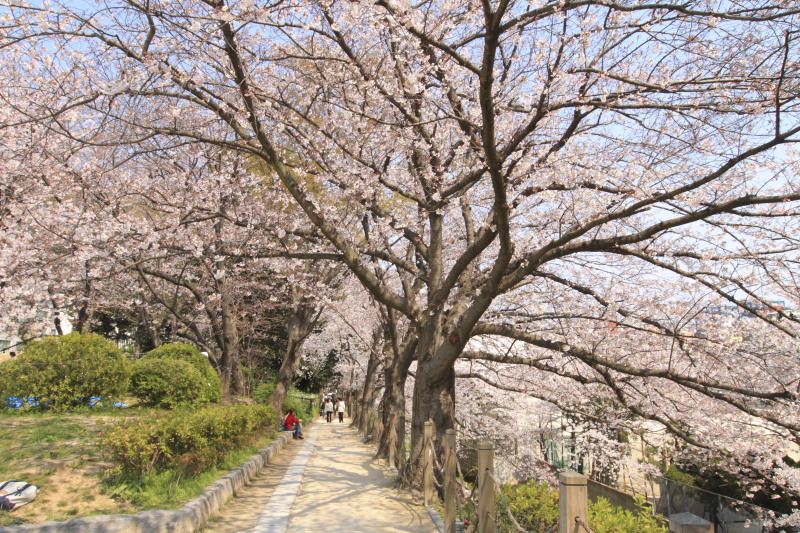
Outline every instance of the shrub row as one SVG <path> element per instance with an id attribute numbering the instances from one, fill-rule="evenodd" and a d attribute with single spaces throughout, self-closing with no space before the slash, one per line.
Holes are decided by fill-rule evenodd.
<path id="1" fill-rule="evenodd" d="M 123 471 L 138 475 L 156 471 L 171 470 L 182 473 L 195 474 L 222 463 L 229 453 L 258 435 L 277 427 L 277 416 L 269 407 L 253 405 L 237 405 L 226 407 L 209 407 L 195 411 L 178 411 L 174 413 L 156 413 L 132 422 L 128 421 L 119 424 L 105 434 L 102 443 L 103 448 Z"/>
<path id="2" fill-rule="evenodd" d="M 559 518 L 559 493 L 546 484 L 533 481 L 526 484 L 515 485 L 509 484 L 502 487 L 502 497 L 499 493 L 496 500 L 498 532 L 514 532 L 518 530 L 508 515 L 508 510 L 526 531 L 537 532 L 547 531 L 557 523 Z M 594 533 L 668 533 L 668 528 L 663 517 L 652 515 L 652 509 L 642 500 L 637 502 L 639 506 L 638 511 L 634 512 L 611 505 L 607 499 L 599 498 L 597 502 L 589 502 L 589 525 Z M 471 503 L 465 511 L 470 519 L 475 520 L 476 508 Z"/>
<path id="3" fill-rule="evenodd" d="M 17 359 L 0 364 L 0 387 L 3 397 L 17 399 L 9 402 L 9 407 L 45 407 L 58 411 L 65 411 L 76 405 L 89 404 L 92 398 L 101 397 L 107 404 L 129 391 L 146 403 L 160 407 L 197 406 L 220 401 L 221 389 L 220 378 L 198 349 L 188 344 L 180 343 L 164 345 L 144 355 L 142 359 L 133 363 L 111 342 L 98 335 L 73 333 L 64 336 L 52 337 L 29 343 L 24 352 Z"/>

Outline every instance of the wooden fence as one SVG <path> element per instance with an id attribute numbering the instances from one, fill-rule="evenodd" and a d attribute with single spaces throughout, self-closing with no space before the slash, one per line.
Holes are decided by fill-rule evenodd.
<path id="1" fill-rule="evenodd" d="M 445 533 L 457 533 L 457 515 L 460 507 L 463 517 L 463 504 L 466 491 L 457 456 L 457 435 L 454 429 L 445 430 L 444 455 L 441 465 L 436 459 L 433 421 L 425 422 L 423 449 L 423 492 L 425 505 L 431 507 L 441 493 L 443 497 Z M 477 519 L 468 532 L 496 533 L 496 492 L 500 489 L 494 474 L 494 446 L 492 442 L 479 442 L 477 451 L 478 461 L 477 487 L 469 492 L 469 497 L 477 506 Z M 574 472 L 562 472 L 559 476 L 560 508 L 558 524 L 547 533 L 592 533 L 588 526 L 588 500 L 587 477 Z M 381 417 L 378 412 L 372 409 L 367 410 L 358 404 L 355 393 L 346 396 L 352 413 L 350 413 L 366 440 L 379 440 L 383 430 Z M 403 435 L 406 420 L 402 419 L 398 425 L 401 429 L 394 445 L 390 450 L 389 463 L 402 471 L 402 466 L 407 459 Z M 513 516 L 509 515 L 519 531 L 524 531 Z"/>

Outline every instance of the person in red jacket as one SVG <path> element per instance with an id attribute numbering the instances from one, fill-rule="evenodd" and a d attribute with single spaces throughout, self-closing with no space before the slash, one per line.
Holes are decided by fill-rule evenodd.
<path id="1" fill-rule="evenodd" d="M 303 439 L 301 423 L 302 419 L 296 418 L 294 409 L 289 409 L 284 419 L 283 426 L 284 431 L 293 431 L 294 433 L 293 437 L 299 439 Z"/>

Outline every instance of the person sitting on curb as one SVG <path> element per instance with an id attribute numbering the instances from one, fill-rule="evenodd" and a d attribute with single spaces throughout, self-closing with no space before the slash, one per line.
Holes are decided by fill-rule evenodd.
<path id="1" fill-rule="evenodd" d="M 293 438 L 298 439 L 303 439 L 301 423 L 304 420 L 296 418 L 294 409 L 290 408 L 287 413 L 284 419 L 283 424 L 283 431 L 294 431 Z"/>

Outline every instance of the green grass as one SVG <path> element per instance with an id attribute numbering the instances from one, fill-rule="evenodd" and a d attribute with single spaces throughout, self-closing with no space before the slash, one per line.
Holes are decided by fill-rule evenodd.
<path id="1" fill-rule="evenodd" d="M 173 509 L 178 508 L 188 501 L 200 495 L 207 487 L 229 471 L 247 461 L 274 438 L 274 433 L 258 439 L 250 446 L 231 452 L 220 466 L 195 476 L 182 477 L 174 472 L 168 471 L 148 474 L 138 477 L 126 474 L 114 473 L 104 479 L 104 493 L 113 497 L 125 500 L 140 510 L 153 509 Z"/>
<path id="2" fill-rule="evenodd" d="M 98 433 L 105 424 L 106 417 L 100 418 L 87 418 L 87 415 L 80 415 L 81 421 L 76 420 L 75 416 L 70 416 L 51 414 L 37 414 L 24 417 L 20 416 L 0 416 L 0 423 L 11 430 L 0 433 L 0 445 L 3 449 L 5 460 L 0 463 L 0 477 L 4 478 L 33 462 L 74 457 L 79 460 L 94 450 Z"/>
<path id="3" fill-rule="evenodd" d="M 50 520 L 63 520 L 76 516 L 87 516 L 100 514 L 133 513 L 146 509 L 165 508 L 176 508 L 195 497 L 232 468 L 238 467 L 274 439 L 274 432 L 255 437 L 249 446 L 230 453 L 219 467 L 196 476 L 181 477 L 171 472 L 164 472 L 136 478 L 109 474 L 114 470 L 107 470 L 104 476 L 88 473 L 112 466 L 100 447 L 101 434 L 114 424 L 129 418 L 151 415 L 152 410 L 126 409 L 86 409 L 75 413 L 59 414 L 44 412 L 0 413 L 0 447 L 3 451 L 0 467 L 0 479 L 21 479 L 36 485 L 43 490 L 35 502 L 12 513 L 0 512 L 0 527 Z M 54 497 L 54 490 L 65 487 L 58 481 L 65 473 L 75 474 L 75 486 L 71 489 L 69 501 L 65 503 L 61 496 Z M 67 469 L 56 475 L 56 468 L 60 466 Z M 111 496 L 117 504 L 110 504 L 106 496 Z M 55 466 L 48 465 L 48 461 L 57 461 Z"/>

